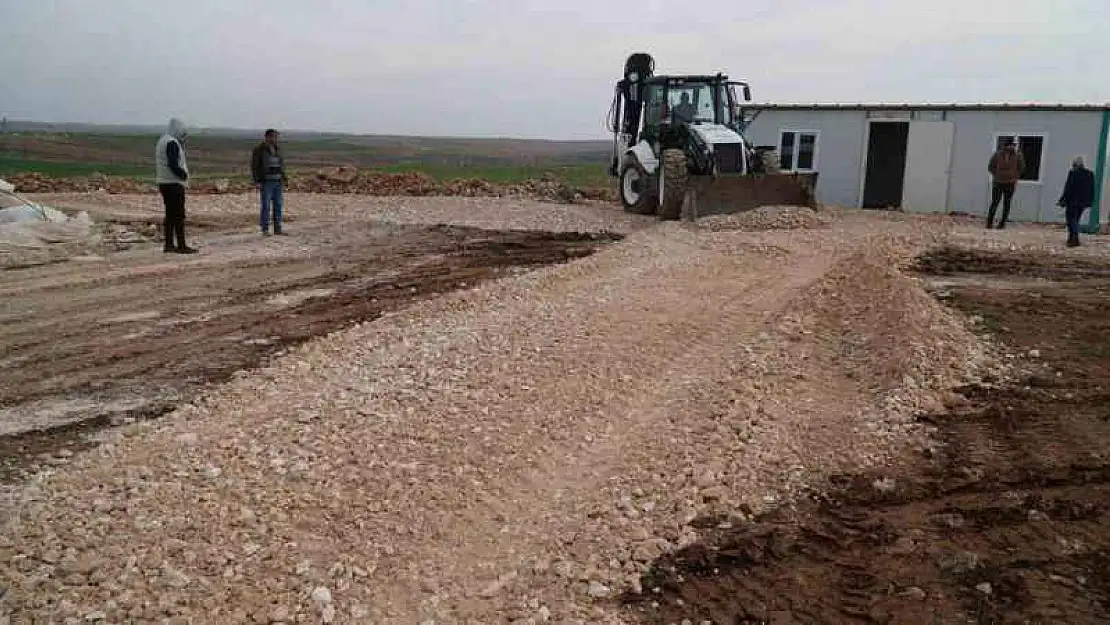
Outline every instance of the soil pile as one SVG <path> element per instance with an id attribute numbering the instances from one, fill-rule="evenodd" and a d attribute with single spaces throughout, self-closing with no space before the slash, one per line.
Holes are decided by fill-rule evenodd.
<path id="1" fill-rule="evenodd" d="M 287 190 L 291 192 L 330 194 L 354 194 L 380 196 L 411 196 L 514 197 L 569 204 L 590 200 L 613 200 L 613 191 L 606 189 L 582 189 L 569 185 L 553 174 L 548 173 L 539 179 L 530 179 L 518 184 L 502 184 L 476 178 L 462 178 L 441 182 L 423 172 L 399 172 L 360 171 L 351 166 L 322 169 L 310 174 L 290 174 Z M 99 175 L 87 177 L 52 178 L 44 174 L 35 172 L 13 175 L 9 179 L 21 193 L 100 192 L 116 194 L 154 193 L 157 187 L 134 179 Z M 189 186 L 192 194 L 249 193 L 255 186 L 246 180 L 217 179 L 194 181 Z"/>
<path id="2" fill-rule="evenodd" d="M 659 559 L 642 584 L 653 592 L 627 596 L 631 621 L 661 625 L 680 622 L 749 623 L 1042 623 L 1101 624 L 1110 621 L 1110 466 L 1107 394 L 1110 323 L 1091 312 L 1107 308 L 1107 258 L 1053 257 L 1038 253 L 943 249 L 930 252 L 920 263 L 944 272 L 945 301 L 972 317 L 1016 366 L 1010 377 L 959 389 L 960 398 L 942 411 L 922 418 L 934 427 L 940 445 L 902 470 L 844 476 L 821 501 L 766 515 L 751 522 L 711 529 L 703 542 Z"/>
<path id="3" fill-rule="evenodd" d="M 153 192 L 157 189 L 152 185 L 143 183 L 131 178 L 118 177 L 96 174 L 86 177 L 60 178 L 54 178 L 38 172 L 31 172 L 11 175 L 8 179 L 20 193 L 47 193 L 104 191 L 115 194 L 124 194 Z"/>
<path id="4" fill-rule="evenodd" d="M 815 228 L 826 224 L 829 220 L 810 208 L 797 206 L 767 206 L 739 213 L 706 216 L 697 221 L 699 227 L 711 231 L 750 231 Z"/>
<path id="5" fill-rule="evenodd" d="M 349 167 L 320 170 L 312 175 L 294 175 L 290 177 L 289 190 L 298 192 L 317 193 L 352 193 L 370 195 L 426 196 L 439 194 L 440 187 L 432 177 L 420 172 L 391 173 L 359 171 Z"/>
<path id="6" fill-rule="evenodd" d="M 841 260 L 797 302 L 796 308 L 805 330 L 838 341 L 838 362 L 856 379 L 867 380 L 871 391 L 884 394 L 889 408 L 900 408 L 912 411 L 938 409 L 945 395 L 937 392 L 955 387 L 990 365 L 991 360 L 981 339 L 972 332 L 965 320 L 944 307 L 923 288 L 919 279 L 904 272 L 899 266 L 908 260 L 912 249 L 893 237 L 877 236 L 857 252 Z"/>

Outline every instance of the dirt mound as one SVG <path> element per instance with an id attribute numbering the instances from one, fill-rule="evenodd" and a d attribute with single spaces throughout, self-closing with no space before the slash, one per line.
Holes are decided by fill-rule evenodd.
<path id="1" fill-rule="evenodd" d="M 945 391 L 965 382 L 991 363 L 986 345 L 969 328 L 966 321 L 941 305 L 923 287 L 918 279 L 903 272 L 899 265 L 909 262 L 913 249 L 892 238 L 874 237 L 861 251 L 842 260 L 794 304 L 805 331 L 838 341 L 841 364 L 857 379 L 870 381 L 873 391 L 883 394 L 889 408 L 916 410 L 935 410 L 946 395 Z"/>
<path id="2" fill-rule="evenodd" d="M 433 178 L 421 172 L 391 173 L 359 171 L 350 167 L 341 167 L 321 170 L 311 175 L 290 175 L 288 190 L 296 192 L 317 193 L 348 193 L 383 196 L 388 195 L 423 196 L 434 195 L 439 190 L 439 186 Z"/>
<path id="3" fill-rule="evenodd" d="M 398 173 L 358 170 L 352 166 L 321 169 L 312 174 L 290 174 L 287 190 L 293 192 L 331 194 L 354 194 L 380 196 L 518 197 L 567 204 L 591 200 L 612 200 L 613 192 L 607 189 L 582 189 L 569 185 L 553 174 L 515 184 L 499 184 L 476 178 L 463 178 L 442 182 L 422 172 L 404 172 Z M 21 193 L 105 192 L 115 194 L 155 193 L 156 187 L 133 179 L 99 175 L 71 178 L 53 178 L 36 172 L 13 175 L 9 179 Z M 249 193 L 255 187 L 249 181 L 225 179 L 193 181 L 190 185 L 190 193 L 197 194 Z"/>
<path id="4" fill-rule="evenodd" d="M 720 623 L 1104 623 L 1110 620 L 1110 468 L 1107 392 L 1110 321 L 1090 312 L 1107 308 L 1106 263 L 1081 274 L 1067 259 L 1012 254 L 1008 257 L 965 250 L 932 252 L 927 264 L 973 261 L 966 270 L 979 276 L 955 286 L 947 300 L 960 310 L 989 320 L 981 329 L 997 332 L 1006 352 L 1038 356 L 1022 359 L 1022 374 L 995 385 L 961 388 L 959 402 L 925 419 L 937 428 L 941 445 L 907 473 L 845 476 L 827 500 L 729 527 L 710 527 L 706 541 L 658 559 L 642 585 L 652 592 L 625 597 L 632 620 L 643 623 L 711 622 Z M 1077 318 L 1087 320 L 1079 331 L 1071 331 Z M 1041 276 L 1034 283 L 1019 274 Z"/>
<path id="5" fill-rule="evenodd" d="M 754 231 L 784 229 L 800 229 L 822 227 L 829 220 L 810 208 L 797 206 L 767 206 L 739 213 L 707 216 L 698 220 L 699 227 L 711 231 Z"/>
<path id="6" fill-rule="evenodd" d="M 10 175 L 7 180 L 12 183 L 20 193 L 92 192 L 97 191 L 104 191 L 115 194 L 127 194 L 153 192 L 155 187 L 130 178 L 116 177 L 98 174 L 86 177 L 62 178 L 54 178 L 37 172 Z"/>
<path id="7" fill-rule="evenodd" d="M 233 181 L 229 179 L 218 179 L 210 181 L 201 181 L 195 182 L 190 185 L 190 192 L 196 194 L 210 194 L 241 193 L 248 192 L 254 189 L 252 184 L 244 180 L 237 181 Z"/>
<path id="8" fill-rule="evenodd" d="M 444 194 L 452 196 L 475 197 L 498 197 L 501 195 L 498 187 L 482 179 L 470 178 L 465 179 L 458 179 L 447 182 L 444 187 Z"/>
<path id="9" fill-rule="evenodd" d="M 521 196 L 563 203 L 573 203 L 583 200 L 584 196 L 578 189 L 571 187 L 553 175 L 548 174 L 539 179 L 528 180 L 521 184 L 509 187 L 510 195 Z"/>

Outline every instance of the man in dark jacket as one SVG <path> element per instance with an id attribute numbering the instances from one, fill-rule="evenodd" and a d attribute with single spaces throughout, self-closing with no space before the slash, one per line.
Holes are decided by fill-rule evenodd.
<path id="1" fill-rule="evenodd" d="M 1079 246 L 1079 221 L 1084 211 L 1093 205 L 1095 185 L 1093 172 L 1086 168 L 1082 157 L 1076 157 L 1067 177 L 1062 194 L 1057 204 L 1065 209 L 1065 215 L 1068 233 L 1067 246 L 1072 247 Z"/>
<path id="2" fill-rule="evenodd" d="M 287 179 L 284 169 L 284 162 L 278 143 L 279 133 L 273 129 L 267 129 L 264 135 L 264 141 L 253 149 L 251 163 L 252 178 L 260 194 L 261 207 L 259 224 L 263 235 L 269 235 L 269 228 L 272 206 L 274 234 L 283 236 L 282 225 L 283 184 Z"/>
<path id="3" fill-rule="evenodd" d="M 988 164 L 988 170 L 993 177 L 992 200 L 988 211 L 986 223 L 987 230 L 992 228 L 995 214 L 1001 199 L 1004 208 L 997 229 L 1004 229 L 1010 212 L 1012 200 L 1018 181 L 1024 168 L 1024 162 L 1023 157 L 1015 141 L 1011 139 L 1005 146 L 994 153 Z"/>

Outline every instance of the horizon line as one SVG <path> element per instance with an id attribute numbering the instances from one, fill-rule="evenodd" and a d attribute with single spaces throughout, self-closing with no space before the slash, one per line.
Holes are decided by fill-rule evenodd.
<path id="1" fill-rule="evenodd" d="M 555 143 L 578 143 L 607 142 L 611 138 L 603 137 L 588 139 L 564 139 L 500 135 L 438 135 L 367 133 L 338 131 L 332 130 L 282 129 L 276 126 L 268 126 L 275 128 L 282 134 L 329 135 L 348 137 L 364 137 L 454 140 L 497 141 L 521 141 Z M 49 126 L 84 126 L 106 128 L 121 128 L 150 129 L 156 132 L 165 128 L 165 124 L 147 123 L 114 123 L 75 121 L 47 121 L 2 117 L 7 124 L 15 124 Z M 257 133 L 260 138 L 265 128 L 254 129 L 231 126 L 210 126 L 192 125 L 185 123 L 191 134 L 202 134 L 206 132 L 232 132 L 244 134 Z"/>

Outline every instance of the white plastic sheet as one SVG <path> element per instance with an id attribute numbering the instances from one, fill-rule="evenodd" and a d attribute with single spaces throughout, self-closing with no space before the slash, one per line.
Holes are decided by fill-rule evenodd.
<path id="1" fill-rule="evenodd" d="M 41 249 L 52 244 L 76 241 L 89 235 L 92 222 L 87 213 L 83 212 L 73 218 L 54 208 L 32 202 L 15 193 L 10 183 L 0 180 L 0 252 L 16 249 Z"/>

